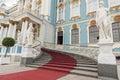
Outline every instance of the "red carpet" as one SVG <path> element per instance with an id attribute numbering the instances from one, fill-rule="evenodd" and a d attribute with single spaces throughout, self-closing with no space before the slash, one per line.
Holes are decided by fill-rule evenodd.
<path id="1" fill-rule="evenodd" d="M 0 76 L 0 80 L 57 80 L 57 79 L 62 77 L 68 74 L 69 74 L 69 73 L 75 66 L 73 65 L 76 65 L 76 60 L 75 60 L 71 57 L 67 55 L 52 51 L 46 49 L 42 49 L 42 51 L 48 53 L 52 56 L 52 60 L 47 64 L 43 66 L 36 70 L 24 71 L 25 72 L 13 73 L 15 74 L 2 75 Z M 71 66 L 71 68 L 63 68 L 67 65 L 63 65 L 62 67 L 54 67 L 56 66 L 52 67 L 46 65 L 52 64 L 54 63 L 58 64 L 61 63 L 60 64 L 69 63 L 74 66 Z"/>

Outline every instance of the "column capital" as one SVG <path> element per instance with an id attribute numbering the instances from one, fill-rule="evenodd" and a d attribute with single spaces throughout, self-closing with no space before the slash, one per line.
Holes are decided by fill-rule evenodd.
<path id="1" fill-rule="evenodd" d="M 22 20 L 23 22 L 28 21 L 31 19 L 29 17 L 26 17 L 22 18 Z"/>
<path id="2" fill-rule="evenodd" d="M 1 23 L 0 24 L 1 26 L 5 28 L 9 27 L 9 24 Z"/>
<path id="3" fill-rule="evenodd" d="M 5 14 L 4 13 L 0 13 L 0 16 L 4 16 Z"/>

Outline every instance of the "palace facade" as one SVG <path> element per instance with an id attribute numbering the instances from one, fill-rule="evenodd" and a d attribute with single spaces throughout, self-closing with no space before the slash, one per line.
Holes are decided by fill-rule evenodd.
<path id="1" fill-rule="evenodd" d="M 15 47 L 9 49 L 8 52 L 9 53 L 17 53 L 19 56 L 22 50 L 22 46 L 26 44 L 26 32 L 29 26 L 29 23 L 32 23 L 35 29 L 34 34 L 34 38 L 42 42 L 40 43 L 42 44 L 45 42 L 50 43 L 54 43 L 58 45 L 62 45 L 60 47 L 63 45 L 70 45 L 89 46 L 97 46 L 97 45 L 99 38 L 99 31 L 97 27 L 96 26 L 96 21 L 95 19 L 96 15 L 96 11 L 99 6 L 99 1 L 101 0 L 19 0 L 16 5 L 8 9 L 5 9 L 2 5 L 0 8 L 0 43 L 1 43 L 4 37 L 11 37 L 15 39 L 16 40 L 16 44 Z M 111 16 L 112 26 L 113 33 L 114 49 L 119 52 L 120 51 L 119 47 L 120 49 L 120 0 L 103 0 L 104 2 L 104 6 L 109 9 L 109 16 Z M 21 33 L 21 41 L 18 43 L 18 34 L 19 30 Z M 1 46 L 0 50 L 1 54 L 5 51 L 3 46 L 1 44 Z"/>

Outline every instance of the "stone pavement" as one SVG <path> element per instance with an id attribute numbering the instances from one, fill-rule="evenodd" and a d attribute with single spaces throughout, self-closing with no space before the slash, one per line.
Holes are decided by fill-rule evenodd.
<path id="1" fill-rule="evenodd" d="M 5 65 L 0 65 L 0 75 L 8 74 L 20 72 L 25 71 L 31 70 L 35 70 L 35 68 L 32 68 L 20 66 L 20 64 L 18 63 L 13 63 L 15 64 Z"/>

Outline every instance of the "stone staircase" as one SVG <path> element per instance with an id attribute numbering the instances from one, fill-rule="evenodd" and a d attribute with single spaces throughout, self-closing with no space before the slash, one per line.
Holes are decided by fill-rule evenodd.
<path id="1" fill-rule="evenodd" d="M 66 63 L 61 63 L 55 62 L 48 64 L 45 63 L 48 63 L 52 58 L 49 54 L 45 53 L 43 53 L 43 55 L 37 60 L 33 63 L 26 66 L 29 67 L 36 68 L 40 68 L 48 70 L 59 71 L 64 72 L 68 72 L 67 69 L 72 69 L 73 67 L 71 66 L 75 66 L 74 69 L 69 72 L 69 74 L 77 75 L 80 76 L 78 75 L 83 76 L 97 79 L 98 75 L 97 68 L 97 62 L 88 58 L 78 55 L 74 54 L 66 54 L 74 58 L 77 62 L 77 64 L 76 65 L 72 65 L 69 61 L 69 63 L 64 62 Z M 43 64 L 46 64 L 44 67 L 40 67 L 42 66 L 45 65 Z M 63 70 L 60 70 L 61 69 Z"/>

